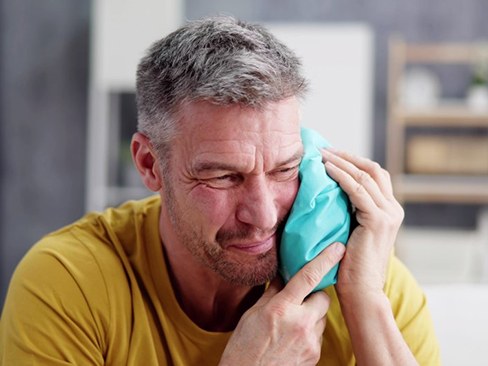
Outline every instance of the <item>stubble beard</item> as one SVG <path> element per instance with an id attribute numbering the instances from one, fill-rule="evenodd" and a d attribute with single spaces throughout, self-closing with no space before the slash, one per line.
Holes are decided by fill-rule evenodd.
<path id="1" fill-rule="evenodd" d="M 165 182 L 164 189 L 164 198 L 169 218 L 180 241 L 187 249 L 195 259 L 219 275 L 231 284 L 243 286 L 258 286 L 272 280 L 277 275 L 278 267 L 278 247 L 284 220 L 280 220 L 270 234 L 276 233 L 276 245 L 266 253 L 252 256 L 244 254 L 238 255 L 225 249 L 225 244 L 234 240 L 241 240 L 252 239 L 259 233 L 259 229 L 247 228 L 234 231 L 222 230 L 218 232 L 214 241 L 209 241 L 204 238 L 203 232 L 186 220 L 182 211 L 178 206 L 170 182 Z"/>

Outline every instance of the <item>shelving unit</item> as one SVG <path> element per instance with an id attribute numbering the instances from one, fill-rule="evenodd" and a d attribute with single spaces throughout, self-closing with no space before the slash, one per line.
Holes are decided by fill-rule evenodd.
<path id="1" fill-rule="evenodd" d="M 409 129 L 426 130 L 438 129 L 443 130 L 455 130 L 463 133 L 470 129 L 481 129 L 488 132 L 488 111 L 475 111 L 461 101 L 442 101 L 437 105 L 429 108 L 415 109 L 410 109 L 403 105 L 401 101 L 402 80 L 409 65 L 434 65 L 438 64 L 451 65 L 461 64 L 472 65 L 480 55 L 479 44 L 408 44 L 399 39 L 391 39 L 389 57 L 388 114 L 387 168 L 391 174 L 396 196 L 403 203 L 414 202 L 488 204 L 488 174 L 467 175 L 463 174 L 412 174 L 408 172 L 406 163 L 407 151 L 407 133 Z M 488 159 L 488 156 L 479 158 Z"/>

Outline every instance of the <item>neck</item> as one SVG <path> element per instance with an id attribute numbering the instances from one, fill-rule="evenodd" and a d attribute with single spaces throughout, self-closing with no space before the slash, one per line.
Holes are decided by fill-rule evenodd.
<path id="1" fill-rule="evenodd" d="M 162 240 L 169 275 L 175 295 L 181 308 L 192 321 L 201 328 L 208 331 L 224 332 L 233 330 L 245 311 L 253 305 L 263 293 L 264 286 L 251 287 L 232 284 L 225 280 L 218 274 L 194 258 L 184 245 L 180 243 L 166 231 L 159 231 L 166 234 Z"/>

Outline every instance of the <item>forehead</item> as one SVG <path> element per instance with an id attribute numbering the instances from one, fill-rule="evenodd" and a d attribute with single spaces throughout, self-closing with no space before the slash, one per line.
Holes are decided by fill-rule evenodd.
<path id="1" fill-rule="evenodd" d="M 271 103 L 262 108 L 258 109 L 238 105 L 224 106 L 219 106 L 206 102 L 196 102 L 188 104 L 180 111 L 180 125 L 178 137 L 173 147 L 188 158 L 198 162 L 227 160 L 237 164 L 249 165 L 249 169 L 253 165 L 273 164 L 277 161 L 298 153 L 301 149 L 299 118 L 299 104 L 296 98 L 290 98 L 279 102 Z"/>

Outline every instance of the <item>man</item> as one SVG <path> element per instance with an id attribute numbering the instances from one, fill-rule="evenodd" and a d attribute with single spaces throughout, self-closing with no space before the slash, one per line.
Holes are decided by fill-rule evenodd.
<path id="1" fill-rule="evenodd" d="M 388 173 L 372 161 L 329 149 L 322 152 L 327 173 L 345 190 L 355 208 L 358 223 L 347 244 L 333 243 L 284 285 L 277 274 L 280 234 L 299 187 L 298 170 L 303 151 L 300 135 L 299 100 L 304 95 L 306 84 L 299 71 L 300 63 L 293 53 L 262 28 L 225 17 L 192 22 L 153 45 L 138 67 L 137 82 L 139 129 L 131 144 L 132 157 L 145 185 L 160 195 L 99 213 L 91 213 L 79 221 L 42 239 L 24 258 L 13 277 L 0 324 L 1 365 L 68 364 L 93 365 L 326 365 L 437 365 L 438 350 L 424 296 L 404 267 L 390 253 L 403 216 L 402 209 L 394 198 Z M 311 293 L 324 275 L 341 260 L 337 286 Z"/>

